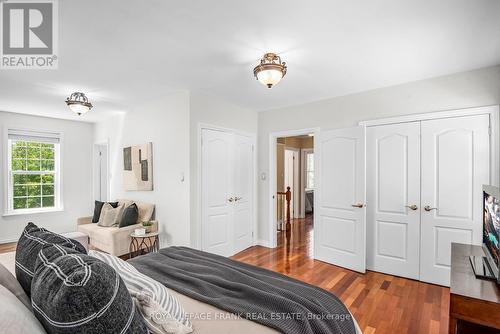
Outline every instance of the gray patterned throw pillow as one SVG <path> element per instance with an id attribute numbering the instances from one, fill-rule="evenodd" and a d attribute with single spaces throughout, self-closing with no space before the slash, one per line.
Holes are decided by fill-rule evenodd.
<path id="1" fill-rule="evenodd" d="M 25 228 L 18 242 L 15 257 L 15 271 L 17 279 L 28 296 L 31 294 L 31 283 L 35 268 L 35 264 L 38 254 L 44 245 L 51 244 L 57 244 L 76 250 L 77 252 L 87 254 L 86 250 L 78 241 L 64 237 L 60 235 L 39 227 L 30 222 Z"/>
<path id="2" fill-rule="evenodd" d="M 32 304 L 34 313 L 49 334 L 76 333 L 128 333 L 132 334 L 148 333 L 147 328 L 124 283 L 117 272 L 107 264 L 93 257 L 75 251 L 60 245 L 45 245 L 38 255 L 32 285 Z"/>

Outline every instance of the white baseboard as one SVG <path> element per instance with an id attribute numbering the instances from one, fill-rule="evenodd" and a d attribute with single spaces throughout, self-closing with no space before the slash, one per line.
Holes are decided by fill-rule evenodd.
<path id="1" fill-rule="evenodd" d="M 6 239 L 0 239 L 0 244 L 3 244 L 16 242 L 20 239 L 18 238 L 8 238 Z"/>
<path id="2" fill-rule="evenodd" d="M 260 239 L 258 241 L 257 239 L 255 245 L 259 245 L 264 247 L 271 248 L 270 243 L 269 241 Z"/>

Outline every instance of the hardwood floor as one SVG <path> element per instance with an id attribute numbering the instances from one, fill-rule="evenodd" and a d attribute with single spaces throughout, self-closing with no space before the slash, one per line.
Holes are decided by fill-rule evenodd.
<path id="1" fill-rule="evenodd" d="M 313 259 L 313 233 L 312 216 L 305 219 L 297 219 L 293 221 L 290 244 L 286 243 L 285 236 L 282 231 L 278 236 L 278 248 L 274 249 L 258 246 L 250 248 L 234 256 L 234 259 L 276 271 L 320 287 L 330 291 L 342 299 L 349 308 L 357 320 L 364 334 L 401 333 L 417 333 L 421 334 L 448 333 L 449 295 L 449 289 L 443 287 L 385 274 L 374 272 L 368 272 L 364 275 Z"/>
<path id="2" fill-rule="evenodd" d="M 0 244 L 0 254 L 2 253 L 11 252 L 16 250 L 16 243 L 7 243 L 5 244 Z"/>
<path id="3" fill-rule="evenodd" d="M 339 297 L 349 308 L 357 320 L 364 334 L 383 333 L 433 334 L 438 333 L 443 334 L 448 333 L 449 295 L 450 289 L 390 275 L 373 272 L 368 272 L 364 275 L 313 259 L 313 233 L 312 216 L 305 219 L 298 219 L 293 221 L 289 244 L 286 243 L 284 232 L 278 235 L 278 247 L 274 249 L 258 246 L 250 248 L 232 257 L 237 260 L 279 272 L 320 287 L 330 291 Z M 0 245 L 0 253 L 15 251 L 15 243 Z"/>

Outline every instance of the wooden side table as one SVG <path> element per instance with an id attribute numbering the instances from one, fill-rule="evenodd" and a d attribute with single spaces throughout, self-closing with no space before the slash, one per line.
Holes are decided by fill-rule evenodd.
<path id="1" fill-rule="evenodd" d="M 450 311 L 449 334 L 475 333 L 487 334 L 492 333 L 500 333 L 500 287 L 495 281 L 480 279 L 476 279 L 469 261 L 469 255 L 483 256 L 483 249 L 479 246 L 452 243 L 451 250 L 451 274 L 450 297 Z"/>
<path id="2" fill-rule="evenodd" d="M 135 232 L 130 235 L 131 239 L 129 250 L 129 259 L 139 255 L 142 255 L 153 252 L 158 252 L 159 248 L 159 233 L 155 232 L 147 233 L 143 235 L 137 235 Z"/>

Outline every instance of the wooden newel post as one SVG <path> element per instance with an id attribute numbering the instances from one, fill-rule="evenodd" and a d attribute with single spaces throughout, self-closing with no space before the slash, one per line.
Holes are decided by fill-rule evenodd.
<path id="1" fill-rule="evenodd" d="M 291 217 L 290 206 L 292 195 L 291 191 L 289 186 L 287 187 L 286 196 L 286 226 L 285 230 L 288 231 L 290 230 L 290 221 Z"/>

